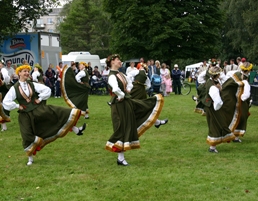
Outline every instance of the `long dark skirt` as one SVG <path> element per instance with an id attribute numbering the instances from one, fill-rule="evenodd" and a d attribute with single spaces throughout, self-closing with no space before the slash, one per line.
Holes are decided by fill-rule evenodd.
<path id="1" fill-rule="evenodd" d="M 72 127 L 76 125 L 77 121 L 80 116 L 81 112 L 79 109 L 73 109 L 56 106 L 41 104 L 36 108 L 28 113 L 24 112 L 20 112 L 18 117 L 20 128 L 21 135 L 23 140 L 23 145 L 24 149 L 27 153 L 27 155 L 32 155 L 36 148 L 42 148 L 49 143 L 54 141 L 58 138 L 63 137 L 70 131 L 71 131 Z"/>
<path id="2" fill-rule="evenodd" d="M 111 105 L 111 114 L 113 126 L 114 133 L 106 143 L 106 149 L 113 152 L 119 152 L 132 149 L 140 148 L 139 137 L 148 129 L 153 125 L 159 116 L 163 106 L 164 102 L 162 95 L 158 94 L 153 97 L 144 100 L 132 99 L 125 99 L 122 101 Z"/>
<path id="3" fill-rule="evenodd" d="M 85 112 L 88 108 L 88 101 L 89 89 L 90 89 L 89 85 L 85 84 L 81 84 L 76 81 L 74 71 L 69 67 L 65 66 L 62 72 L 61 87 L 62 94 L 65 101 L 68 105 L 69 107 L 73 108 L 77 108 L 81 110 L 82 110 L 82 115 L 85 115 Z"/>

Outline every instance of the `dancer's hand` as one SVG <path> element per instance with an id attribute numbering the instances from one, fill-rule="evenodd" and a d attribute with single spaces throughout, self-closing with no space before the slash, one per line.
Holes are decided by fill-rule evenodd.
<path id="1" fill-rule="evenodd" d="M 38 104 L 40 103 L 40 100 L 39 99 L 35 99 L 35 103 Z"/>

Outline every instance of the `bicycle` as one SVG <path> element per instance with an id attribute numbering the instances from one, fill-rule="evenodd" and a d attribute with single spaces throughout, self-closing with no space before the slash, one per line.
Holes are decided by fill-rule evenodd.
<path id="1" fill-rule="evenodd" d="M 184 79 L 182 76 L 180 80 L 181 84 L 181 94 L 184 95 L 188 95 L 191 91 L 191 85 L 189 83 L 185 82 L 184 83 Z"/>

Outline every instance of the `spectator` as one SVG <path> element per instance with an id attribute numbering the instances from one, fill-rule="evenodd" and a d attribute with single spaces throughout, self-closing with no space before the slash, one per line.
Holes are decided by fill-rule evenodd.
<path id="1" fill-rule="evenodd" d="M 166 68 L 166 64 L 164 63 L 162 63 L 160 71 L 160 75 L 162 79 L 161 88 L 162 91 L 164 96 L 168 96 L 172 90 L 171 89 L 171 82 L 170 73 L 168 69 Z"/>
<path id="2" fill-rule="evenodd" d="M 54 87 L 55 85 L 55 76 L 56 74 L 54 70 L 53 69 L 53 65 L 51 64 L 49 64 L 49 66 L 45 73 L 45 75 L 49 80 L 51 84 L 51 92 L 54 97 L 55 91 Z"/>
<path id="3" fill-rule="evenodd" d="M 172 76 L 173 82 L 172 87 L 173 85 L 173 90 L 175 93 L 175 95 L 181 95 L 181 80 L 180 82 L 181 76 L 181 72 L 178 67 L 178 64 L 176 64 L 175 63 L 174 68 L 172 71 Z"/>
<path id="4" fill-rule="evenodd" d="M 94 68 L 94 72 L 93 70 L 92 75 L 94 75 L 99 79 L 102 77 L 100 72 L 98 70 L 98 66 L 95 66 Z"/>
<path id="5" fill-rule="evenodd" d="M 154 61 L 152 58 L 150 61 L 150 65 L 148 67 L 148 74 L 150 81 L 151 79 L 153 74 L 156 74 L 156 64 L 155 66 Z"/>
<path id="6" fill-rule="evenodd" d="M 138 68 L 135 67 L 135 62 L 130 62 L 130 66 L 126 69 L 126 75 L 127 75 L 132 71 Z"/>
<path id="7" fill-rule="evenodd" d="M 61 76 L 63 65 L 63 63 L 61 62 L 59 62 L 59 67 L 56 72 L 55 79 L 56 79 L 55 86 L 55 98 L 60 98 L 61 96 L 61 90 L 60 86 Z"/>
<path id="8" fill-rule="evenodd" d="M 12 84 L 13 82 L 13 77 L 15 76 L 15 72 L 13 67 L 11 65 L 11 61 L 7 61 L 7 64 L 5 68 L 6 69 L 11 80 L 10 81 Z"/>

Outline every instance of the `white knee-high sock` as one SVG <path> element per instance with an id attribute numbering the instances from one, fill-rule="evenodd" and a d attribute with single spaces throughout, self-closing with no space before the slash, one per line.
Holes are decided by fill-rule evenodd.
<path id="1" fill-rule="evenodd" d="M 125 160 L 124 156 L 124 152 L 120 152 L 119 154 L 118 152 L 118 160 L 121 161 Z"/>
<path id="2" fill-rule="evenodd" d="M 159 125 L 161 122 L 158 118 L 155 123 L 155 125 Z"/>
<path id="3" fill-rule="evenodd" d="M 77 134 L 79 132 L 79 128 L 75 126 L 72 127 L 73 132 Z"/>
<path id="4" fill-rule="evenodd" d="M 7 130 L 7 128 L 6 123 L 2 123 L 1 126 L 2 129 Z"/>

